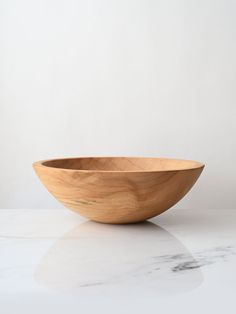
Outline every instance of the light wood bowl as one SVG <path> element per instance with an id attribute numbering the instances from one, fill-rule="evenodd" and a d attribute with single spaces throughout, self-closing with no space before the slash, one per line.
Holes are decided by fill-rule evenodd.
<path id="1" fill-rule="evenodd" d="M 161 158 L 97 157 L 82 157 L 80 158 L 71 158 L 40 161 L 33 164 L 34 169 L 42 182 L 51 194 L 63 204 L 72 210 L 90 219 L 98 222 L 119 224 L 140 222 L 160 214 L 168 209 L 178 202 L 192 187 L 200 175 L 204 167 L 204 164 L 194 161 Z"/>

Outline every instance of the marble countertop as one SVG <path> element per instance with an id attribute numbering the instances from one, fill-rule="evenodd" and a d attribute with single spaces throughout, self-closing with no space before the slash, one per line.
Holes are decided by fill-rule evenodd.
<path id="1" fill-rule="evenodd" d="M 0 309 L 2 314 L 31 313 L 119 313 L 167 313 L 236 313 L 236 210 L 190 210 L 172 209 L 146 223 L 121 226 L 117 225 L 106 225 L 90 222 L 67 210 L 2 210 L 0 212 Z"/>

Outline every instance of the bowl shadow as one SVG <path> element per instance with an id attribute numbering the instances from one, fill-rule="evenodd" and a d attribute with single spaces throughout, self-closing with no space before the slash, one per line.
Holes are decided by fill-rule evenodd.
<path id="1" fill-rule="evenodd" d="M 203 280 L 203 276 L 198 264 L 186 247 L 174 236 L 163 228 L 151 222 L 127 225 L 114 225 L 100 224 L 89 221 L 77 226 L 56 241 L 42 259 L 35 273 L 35 278 L 37 282 L 49 288 L 62 293 L 76 294 L 82 297 L 129 297 L 152 297 L 167 296 L 187 292 L 199 286 Z"/>

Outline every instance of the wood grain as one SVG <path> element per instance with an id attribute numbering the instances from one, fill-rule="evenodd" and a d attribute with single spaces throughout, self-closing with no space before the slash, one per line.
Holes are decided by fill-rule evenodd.
<path id="1" fill-rule="evenodd" d="M 194 161 L 160 158 L 140 158 L 118 157 L 84 157 L 79 158 L 71 158 L 40 161 L 33 164 L 34 169 L 42 182 L 51 194 L 63 204 L 74 211 L 92 220 L 104 223 L 114 223 L 118 224 L 139 222 L 158 215 L 174 205 L 190 190 L 200 175 L 204 167 L 202 163 Z"/>

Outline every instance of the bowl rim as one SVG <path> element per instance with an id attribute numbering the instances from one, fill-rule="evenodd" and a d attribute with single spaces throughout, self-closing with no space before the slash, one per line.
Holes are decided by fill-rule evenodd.
<path id="1" fill-rule="evenodd" d="M 80 156 L 78 157 L 71 157 L 55 158 L 42 160 L 34 162 L 32 165 L 34 168 L 41 167 L 51 169 L 56 171 L 60 170 L 67 171 L 71 172 L 71 171 L 75 172 L 88 173 L 149 173 L 168 172 L 172 172 L 185 171 L 197 169 L 203 169 L 205 166 L 205 164 L 201 162 L 193 160 L 183 159 L 178 158 L 158 157 L 141 157 L 137 156 L 133 157 L 129 156 Z M 161 170 L 163 169 L 155 170 L 105 170 L 83 169 L 72 169 L 60 167 L 54 167 L 45 165 L 45 163 L 51 161 L 79 159 L 92 159 L 92 158 L 96 159 L 100 158 L 113 159 L 119 158 L 142 159 L 157 159 L 162 160 L 179 161 L 183 161 L 188 162 L 194 164 L 190 167 L 189 167 L 178 169 L 171 169 Z"/>

